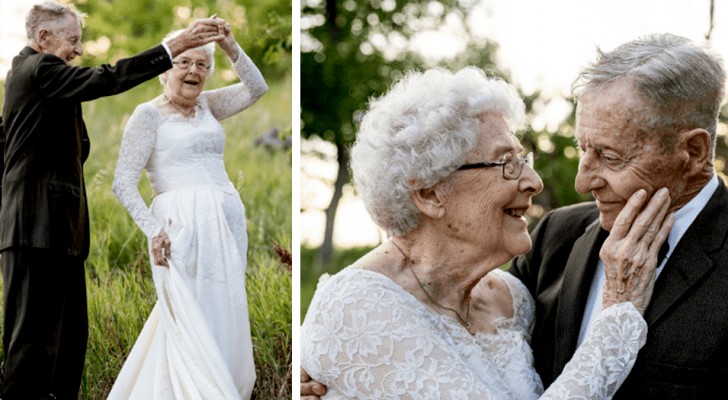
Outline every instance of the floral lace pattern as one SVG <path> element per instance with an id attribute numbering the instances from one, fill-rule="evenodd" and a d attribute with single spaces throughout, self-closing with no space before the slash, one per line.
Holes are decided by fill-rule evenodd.
<path id="1" fill-rule="evenodd" d="M 240 48 L 234 67 L 242 82 L 219 89 L 202 92 L 198 99 L 193 118 L 185 118 L 178 114 L 162 115 L 153 101 L 137 107 L 126 126 L 114 180 L 114 191 L 137 224 L 150 239 L 164 227 L 171 241 L 170 268 L 153 267 L 152 272 L 158 299 L 157 303 L 114 384 L 109 399 L 154 399 L 159 400 L 188 398 L 237 400 L 250 398 L 256 380 L 245 283 L 247 243 L 245 210 L 238 193 L 229 179 L 223 162 L 224 132 L 219 120 L 246 109 L 267 90 L 264 78 Z M 137 188 L 142 169 L 146 169 L 156 195 L 150 207 L 146 205 Z"/>
<path id="2" fill-rule="evenodd" d="M 125 128 L 113 183 L 114 192 L 141 230 L 150 238 L 158 234 L 165 222 L 154 217 L 139 192 L 137 186 L 142 170 L 146 169 L 156 195 L 170 190 L 199 185 L 212 185 L 234 190 L 225 171 L 223 160 L 224 132 L 218 121 L 238 113 L 253 104 L 268 89 L 263 76 L 243 50 L 239 48 L 239 55 L 233 66 L 241 81 L 237 84 L 202 92 L 198 98 L 194 117 L 187 119 L 178 114 L 163 115 L 154 104 L 156 99 L 138 106 L 130 118 Z"/>
<path id="3" fill-rule="evenodd" d="M 301 365 L 312 377 L 328 386 L 327 398 L 385 399 L 390 398 L 435 399 L 563 399 L 570 398 L 603 399 L 611 398 L 630 371 L 639 350 L 646 340 L 647 325 L 631 303 L 618 304 L 603 311 L 582 345 L 557 381 L 544 393 L 540 379 L 534 369 L 528 333 L 534 317 L 534 302 L 527 290 L 518 279 L 499 269 L 490 272 L 507 283 L 514 308 L 513 317 L 495 321 L 497 332 L 493 334 L 471 334 L 454 319 L 431 310 L 384 275 L 366 270 L 349 268 L 320 283 L 301 329 Z"/>

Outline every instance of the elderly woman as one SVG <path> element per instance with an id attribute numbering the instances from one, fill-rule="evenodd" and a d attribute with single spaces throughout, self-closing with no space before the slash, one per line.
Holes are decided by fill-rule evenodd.
<path id="1" fill-rule="evenodd" d="M 236 42 L 227 25 L 225 40 L 219 42 L 242 82 L 224 88 L 203 92 L 205 81 L 214 69 L 213 56 L 214 44 L 186 51 L 174 59 L 174 67 L 160 76 L 165 89 L 162 95 L 136 108 L 125 129 L 113 185 L 114 192 L 149 240 L 158 300 L 110 393 L 112 399 L 248 399 L 256 382 L 245 285 L 247 239 L 244 207 L 235 188 L 228 178 L 223 161 L 224 133 L 219 121 L 246 109 L 266 92 L 267 87 L 260 72 Z M 146 206 L 137 188 L 142 169 L 146 169 L 156 196 L 150 208 Z"/>
<path id="2" fill-rule="evenodd" d="M 610 398 L 629 372 L 646 337 L 647 327 L 641 315 L 651 296 L 657 252 L 671 226 L 673 215 L 667 216 L 668 197 L 664 191 L 652 198 L 643 211 L 644 193 L 634 195 L 620 217 L 624 227 L 639 219 L 630 232 L 616 228 L 604 246 L 610 276 L 604 310 L 560 379 L 545 392 L 533 366 L 528 333 L 534 316 L 534 301 L 520 281 L 497 267 L 532 248 L 525 217 L 533 196 L 542 191 L 542 182 L 532 168 L 531 154 L 522 157 L 523 149 L 513 133 L 525 122 L 524 104 L 512 87 L 471 67 L 453 74 L 441 69 L 407 75 L 384 96 L 370 103 L 351 153 L 353 179 L 373 220 L 390 234 L 390 239 L 336 275 L 320 283 L 301 329 L 301 365 L 313 378 L 328 386 L 328 395 L 334 398 L 450 398 L 457 399 Z M 635 270 L 618 254 L 627 247 L 648 260 Z M 632 274 L 625 286 L 619 278 Z"/>

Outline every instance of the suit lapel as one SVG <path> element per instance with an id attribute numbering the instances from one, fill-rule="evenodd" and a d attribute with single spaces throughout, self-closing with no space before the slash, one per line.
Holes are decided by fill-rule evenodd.
<path id="1" fill-rule="evenodd" d="M 576 345 L 586 302 L 598 259 L 599 250 L 609 233 L 600 228 L 599 219 L 587 227 L 584 234 L 575 241 L 564 271 L 558 302 L 556 326 L 555 331 L 555 371 L 561 371 L 576 349 Z"/>
<path id="2" fill-rule="evenodd" d="M 645 319 L 650 326 L 660 319 L 669 308 L 674 304 L 694 285 L 699 282 L 702 277 L 714 267 L 715 263 L 712 257 L 720 248 L 728 230 L 728 215 L 725 211 L 728 200 L 728 192 L 721 179 L 718 188 L 706 206 L 680 240 L 655 284 L 653 296 L 645 313 Z"/>

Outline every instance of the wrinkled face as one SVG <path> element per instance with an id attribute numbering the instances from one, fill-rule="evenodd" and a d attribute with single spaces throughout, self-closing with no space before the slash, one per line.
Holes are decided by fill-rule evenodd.
<path id="1" fill-rule="evenodd" d="M 520 177 L 514 180 L 504 179 L 502 166 L 455 171 L 451 177 L 451 187 L 446 199 L 446 225 L 448 234 L 478 245 L 491 258 L 495 257 L 507 260 L 530 250 L 531 242 L 527 227 L 527 221 L 524 215 L 531 204 L 531 198 L 543 189 L 542 181 L 531 167 L 524 165 Z M 514 153 L 520 156 L 523 149 L 516 137 L 511 134 L 503 118 L 496 113 L 486 113 L 481 116 L 481 122 L 477 145 L 465 158 L 465 164 L 502 161 L 508 153 Z"/>
<path id="2" fill-rule="evenodd" d="M 587 93 L 580 100 L 577 107 L 576 139 L 582 152 L 575 184 L 577 192 L 585 194 L 591 192 L 595 199 L 600 212 L 600 223 L 604 229 L 611 230 L 615 220 L 631 195 L 640 188 L 645 189 L 650 196 L 661 187 L 667 187 L 673 200 L 679 197 L 682 191 L 682 176 L 676 154 L 663 154 L 657 142 L 650 133 L 640 129 L 636 122 L 636 117 L 645 112 L 647 105 L 637 93 L 629 80 L 622 79 L 597 92 Z"/>
<path id="3" fill-rule="evenodd" d="M 166 78 L 165 91 L 188 100 L 195 100 L 203 90 L 204 84 L 208 76 L 210 63 L 204 50 L 197 48 L 188 50 L 182 53 L 175 58 L 173 68 L 164 73 L 164 77 Z"/>
<path id="4" fill-rule="evenodd" d="M 82 40 L 82 33 L 80 24 L 74 15 L 65 15 L 64 17 L 56 21 L 46 23 L 41 28 L 38 34 L 37 41 L 43 53 L 52 54 L 64 60 L 67 64 L 77 57 L 83 55 Z"/>

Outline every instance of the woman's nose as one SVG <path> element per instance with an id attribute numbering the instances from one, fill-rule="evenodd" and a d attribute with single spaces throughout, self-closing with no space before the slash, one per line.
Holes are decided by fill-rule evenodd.
<path id="1" fill-rule="evenodd" d="M 543 189 L 543 183 L 540 177 L 533 167 L 531 167 L 528 165 L 524 165 L 522 173 L 522 178 L 519 183 L 522 191 L 529 191 L 533 192 L 533 195 L 539 194 Z"/>

